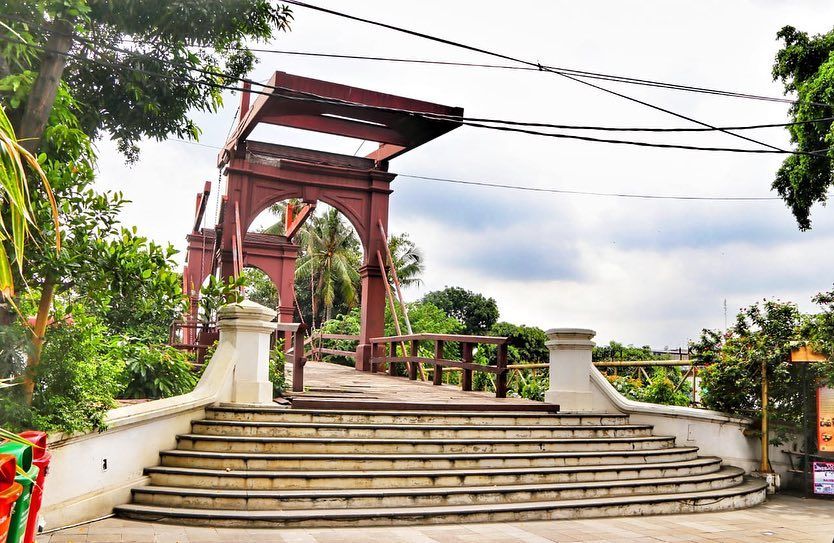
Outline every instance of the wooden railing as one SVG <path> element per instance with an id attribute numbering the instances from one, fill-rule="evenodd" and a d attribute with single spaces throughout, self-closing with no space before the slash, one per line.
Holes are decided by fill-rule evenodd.
<path id="1" fill-rule="evenodd" d="M 351 351 L 340 349 L 331 348 L 323 346 L 325 341 L 349 341 L 358 343 L 359 339 L 359 335 L 335 334 L 329 334 L 317 332 L 312 335 L 305 343 L 309 343 L 310 348 L 305 354 L 306 357 L 320 361 L 322 355 L 341 356 L 354 359 L 356 354 L 355 349 Z"/>
<path id="2" fill-rule="evenodd" d="M 433 368 L 433 385 L 442 385 L 443 368 L 458 368 L 461 372 L 461 388 L 465 391 L 471 391 L 473 372 L 483 372 L 495 375 L 495 385 L 496 397 L 505 398 L 507 393 L 507 346 L 508 338 L 502 337 L 436 334 L 415 334 L 370 339 L 375 355 L 370 361 L 372 370 L 377 371 L 386 366 L 390 375 L 396 375 L 396 364 L 405 364 L 407 376 L 410 380 L 416 380 L 419 366 L 425 364 Z M 480 344 L 493 344 L 497 346 L 497 359 L 495 365 L 482 365 L 474 362 L 474 348 Z M 444 359 L 444 348 L 448 342 L 460 344 L 462 356 L 460 360 Z M 419 356 L 419 348 L 423 342 L 434 342 L 434 358 Z M 397 352 L 399 348 L 402 353 L 400 357 Z"/>

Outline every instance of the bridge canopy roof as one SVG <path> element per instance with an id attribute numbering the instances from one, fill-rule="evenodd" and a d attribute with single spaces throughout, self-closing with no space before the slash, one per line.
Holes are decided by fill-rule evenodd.
<path id="1" fill-rule="evenodd" d="M 218 157 L 218 165 L 224 165 L 242 148 L 241 144 L 260 123 L 283 126 L 348 137 L 379 143 L 379 148 L 365 157 L 378 162 L 385 161 L 417 147 L 461 125 L 463 109 L 295 75 L 277 71 L 260 91 L 271 94 L 255 94 L 257 98 L 250 108 L 248 96 L 243 97 L 239 122 Z"/>

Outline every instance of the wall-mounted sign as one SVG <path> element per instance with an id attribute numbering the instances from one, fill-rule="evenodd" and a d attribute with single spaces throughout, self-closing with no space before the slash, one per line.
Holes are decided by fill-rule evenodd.
<path id="1" fill-rule="evenodd" d="M 813 477 L 813 484 L 814 494 L 821 495 L 834 495 L 834 462 L 822 462 L 816 461 L 812 463 Z"/>
<path id="2" fill-rule="evenodd" d="M 820 387 L 817 394 L 818 398 L 818 415 L 817 420 L 818 446 L 818 450 L 823 453 L 827 452 L 829 453 L 834 452 L 834 388 L 826 387 Z"/>
<path id="3" fill-rule="evenodd" d="M 803 346 L 792 349 L 790 357 L 791 362 L 798 363 L 828 362 L 828 357 L 821 353 L 815 351 L 807 346 Z"/>

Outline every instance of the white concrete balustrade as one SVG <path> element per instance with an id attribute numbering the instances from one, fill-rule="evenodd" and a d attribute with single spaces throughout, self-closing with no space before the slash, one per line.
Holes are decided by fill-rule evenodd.
<path id="1" fill-rule="evenodd" d="M 274 311 L 248 300 L 225 306 L 218 310 L 219 343 L 216 350 L 194 390 L 184 395 L 116 408 L 107 413 L 105 431 L 78 435 L 52 434 L 49 439 L 49 447 L 54 452 L 42 508 L 48 528 L 60 527 L 110 514 L 114 506 L 130 501 L 130 489 L 148 482 L 142 470 L 159 462 L 159 451 L 176 447 L 176 435 L 189 432 L 192 420 L 204 418 L 206 407 L 220 403 L 264 404 L 272 401 L 272 386 L 268 378 L 269 336 L 273 330 L 296 331 L 298 324 L 279 324 L 271 321 L 277 315 Z"/>

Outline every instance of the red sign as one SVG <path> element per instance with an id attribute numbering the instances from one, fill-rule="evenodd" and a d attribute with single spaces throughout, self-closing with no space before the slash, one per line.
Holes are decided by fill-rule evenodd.
<path id="1" fill-rule="evenodd" d="M 826 452 L 830 453 L 834 452 L 834 388 L 824 387 L 820 387 L 817 394 L 818 404 L 817 430 L 818 438 L 818 448 L 820 452 Z"/>

